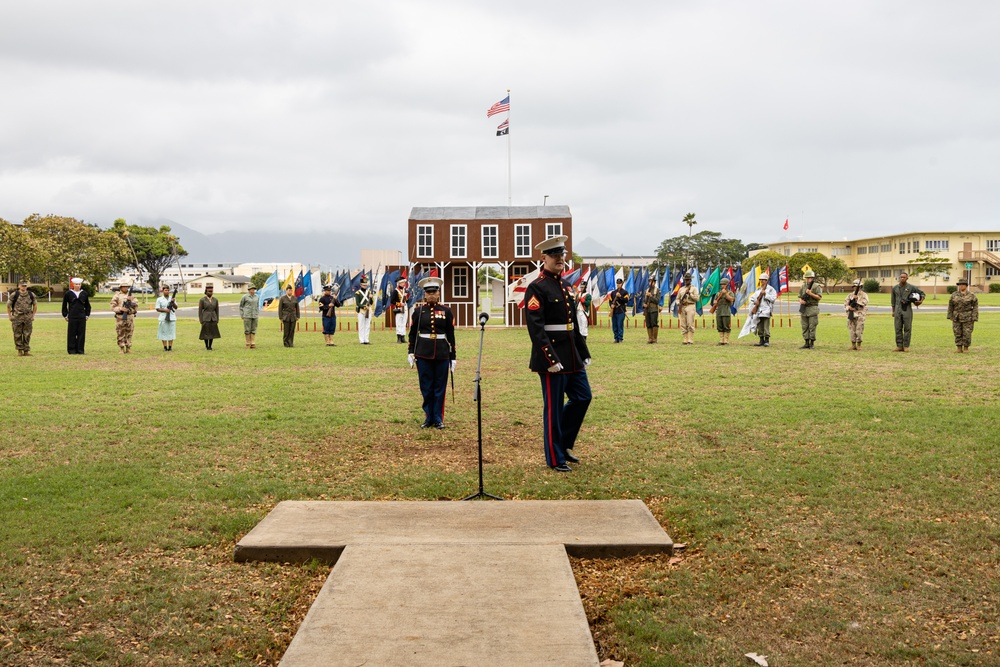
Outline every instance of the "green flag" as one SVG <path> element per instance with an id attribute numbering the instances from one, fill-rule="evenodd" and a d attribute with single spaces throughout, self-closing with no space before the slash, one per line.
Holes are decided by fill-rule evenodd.
<path id="1" fill-rule="evenodd" d="M 699 307 L 702 308 L 710 303 L 712 298 L 718 293 L 720 280 L 720 268 L 716 267 L 711 273 L 705 281 L 700 292 Z"/>

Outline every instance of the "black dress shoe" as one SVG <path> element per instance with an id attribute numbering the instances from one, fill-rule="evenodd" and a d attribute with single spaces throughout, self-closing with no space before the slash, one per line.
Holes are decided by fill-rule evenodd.
<path id="1" fill-rule="evenodd" d="M 569 466 L 565 464 L 555 466 L 551 468 L 558 472 L 571 472 L 572 470 Z"/>
<path id="2" fill-rule="evenodd" d="M 570 463 L 579 463 L 580 459 L 571 454 L 567 452 L 565 456 L 566 461 Z"/>
<path id="3" fill-rule="evenodd" d="M 431 424 L 433 423 L 428 420 L 421 424 L 420 428 L 424 429 L 428 428 L 433 425 Z"/>
<path id="4" fill-rule="evenodd" d="M 443 422 L 439 422 L 435 424 L 434 423 L 434 427 L 438 429 L 445 429 L 445 426 Z"/>

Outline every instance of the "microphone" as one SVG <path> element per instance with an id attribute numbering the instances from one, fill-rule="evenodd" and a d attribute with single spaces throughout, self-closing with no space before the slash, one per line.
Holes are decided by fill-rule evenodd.
<path id="1" fill-rule="evenodd" d="M 490 318 L 489 314 L 485 312 L 481 312 L 478 317 L 479 325 L 484 327 Z"/>

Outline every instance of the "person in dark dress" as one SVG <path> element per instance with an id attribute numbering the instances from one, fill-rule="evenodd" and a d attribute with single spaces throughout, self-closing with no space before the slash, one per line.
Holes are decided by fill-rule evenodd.
<path id="1" fill-rule="evenodd" d="M 198 315 L 201 326 L 201 330 L 199 338 L 205 342 L 206 350 L 213 350 L 212 346 L 214 339 L 221 338 L 219 327 L 219 301 L 213 296 L 214 288 L 211 284 L 205 288 L 205 295 L 199 300 L 198 311 Z"/>

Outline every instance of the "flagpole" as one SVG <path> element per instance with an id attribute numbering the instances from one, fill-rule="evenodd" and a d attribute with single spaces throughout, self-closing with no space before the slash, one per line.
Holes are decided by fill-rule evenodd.
<path id="1" fill-rule="evenodd" d="M 507 125 L 508 123 L 507 139 L 508 176 L 507 191 L 508 207 L 512 207 L 511 165 L 511 151 L 510 130 L 510 126 L 509 122 L 510 118 L 510 107 L 508 103 L 507 115 Z M 510 89 L 507 89 L 508 102 L 509 102 Z"/>

